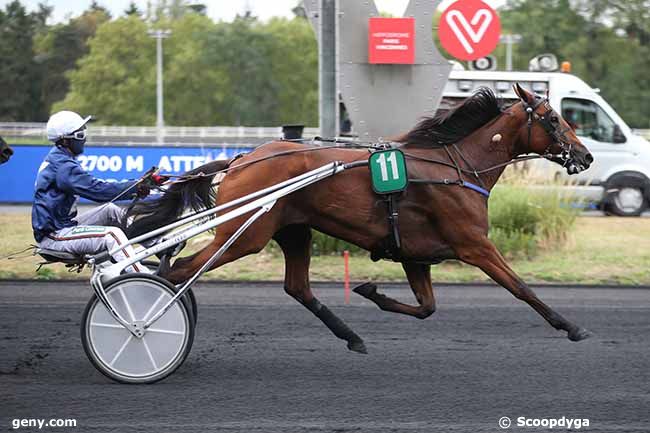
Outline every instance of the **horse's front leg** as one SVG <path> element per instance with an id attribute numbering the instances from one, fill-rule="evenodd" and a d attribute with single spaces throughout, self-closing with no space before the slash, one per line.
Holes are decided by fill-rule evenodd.
<path id="1" fill-rule="evenodd" d="M 430 270 L 430 266 L 421 264 L 409 263 L 402 263 L 412 290 L 419 304 L 418 306 L 414 306 L 402 303 L 377 292 L 377 288 L 375 284 L 371 283 L 365 283 L 353 289 L 353 291 L 370 300 L 376 304 L 383 310 L 409 315 L 421 319 L 428 317 L 435 312 L 435 300 L 431 283 Z"/>
<path id="2" fill-rule="evenodd" d="M 309 268 L 311 252 L 311 229 L 306 226 L 298 225 L 286 227 L 275 234 L 274 238 L 280 246 L 285 257 L 285 291 L 305 307 L 325 324 L 336 337 L 346 341 L 348 349 L 356 352 L 366 354 L 367 350 L 362 339 L 325 305 L 320 302 L 312 293 L 309 281 Z"/>
<path id="3" fill-rule="evenodd" d="M 508 290 L 517 298 L 527 303 L 556 329 L 567 331 L 569 340 L 578 341 L 588 338 L 591 334 L 586 330 L 576 325 L 564 318 L 539 299 L 536 295 L 510 267 L 491 241 L 486 237 L 480 241 L 479 246 L 475 243 L 456 249 L 457 254 L 462 261 L 478 267 L 499 284 Z"/>

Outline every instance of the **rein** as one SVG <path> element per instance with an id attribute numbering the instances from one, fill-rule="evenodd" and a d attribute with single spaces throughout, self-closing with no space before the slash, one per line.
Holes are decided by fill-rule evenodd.
<path id="1" fill-rule="evenodd" d="M 332 149 L 372 149 L 377 148 L 377 145 L 372 145 L 358 144 L 354 142 L 348 142 L 338 141 L 334 139 L 319 139 L 319 141 L 325 141 L 337 143 L 349 143 L 344 145 L 337 144 L 310 148 L 290 150 L 276 153 L 268 156 L 243 163 L 233 166 L 229 165 L 227 168 L 207 173 L 199 173 L 192 175 L 164 175 L 179 180 L 168 182 L 166 184 L 181 183 L 203 177 L 212 177 L 219 174 L 225 174 L 232 170 L 246 167 L 254 164 L 281 156 L 285 156 L 300 153 Z M 306 141 L 301 139 L 299 140 L 281 140 L 283 141 L 304 143 Z M 245 154 L 238 154 L 232 159 L 231 163 L 237 159 Z M 258 149 L 268 143 L 265 143 L 257 148 Z"/>

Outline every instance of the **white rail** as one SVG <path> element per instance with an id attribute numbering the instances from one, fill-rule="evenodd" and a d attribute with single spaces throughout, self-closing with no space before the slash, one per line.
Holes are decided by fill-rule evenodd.
<path id="1" fill-rule="evenodd" d="M 270 138 L 278 138 L 282 136 L 282 127 L 213 126 L 207 127 L 183 127 L 171 126 L 163 127 L 160 134 L 156 127 L 148 126 L 107 126 L 89 125 L 88 129 L 89 135 L 89 142 L 95 141 L 105 141 L 105 138 L 113 138 L 120 139 L 127 138 L 132 142 L 142 142 L 155 141 L 160 137 L 166 140 L 173 141 L 177 139 L 205 139 L 234 138 L 238 139 L 255 138 L 259 139 Z M 0 124 L 0 136 L 23 138 L 37 138 L 41 140 L 46 140 L 45 123 L 26 123 L 6 122 Z M 304 129 L 304 136 L 309 137 L 319 135 L 319 128 L 310 128 Z"/>

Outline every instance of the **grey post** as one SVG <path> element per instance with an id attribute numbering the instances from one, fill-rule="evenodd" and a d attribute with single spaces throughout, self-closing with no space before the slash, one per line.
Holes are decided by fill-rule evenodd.
<path id="1" fill-rule="evenodd" d="M 440 0 L 410 0 L 405 16 L 415 18 L 416 33 L 415 38 L 415 61 L 414 65 L 390 64 L 368 64 L 368 18 L 380 16 L 373 0 L 339 0 L 336 18 L 338 39 L 338 75 L 339 89 L 353 124 L 353 129 L 362 140 L 374 140 L 398 135 L 407 131 L 424 115 L 433 115 L 440 101 L 451 67 L 449 63 L 438 51 L 433 41 L 432 27 L 434 12 Z M 319 46 L 323 45 L 322 41 L 320 7 L 321 0 L 304 0 L 303 4 L 319 38 Z"/>
<path id="2" fill-rule="evenodd" d="M 320 33 L 319 38 L 320 42 L 319 47 L 319 93 L 320 103 L 319 110 L 320 132 L 323 137 L 334 137 L 338 135 L 338 101 L 336 71 L 336 49 L 337 45 L 336 36 L 336 0 L 320 0 Z"/>

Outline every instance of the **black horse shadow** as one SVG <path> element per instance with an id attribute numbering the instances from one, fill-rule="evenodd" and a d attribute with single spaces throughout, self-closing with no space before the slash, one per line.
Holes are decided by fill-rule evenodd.
<path id="1" fill-rule="evenodd" d="M 0 136 L 0 164 L 2 164 L 8 161 L 13 154 L 14 152 L 8 144 Z"/>

